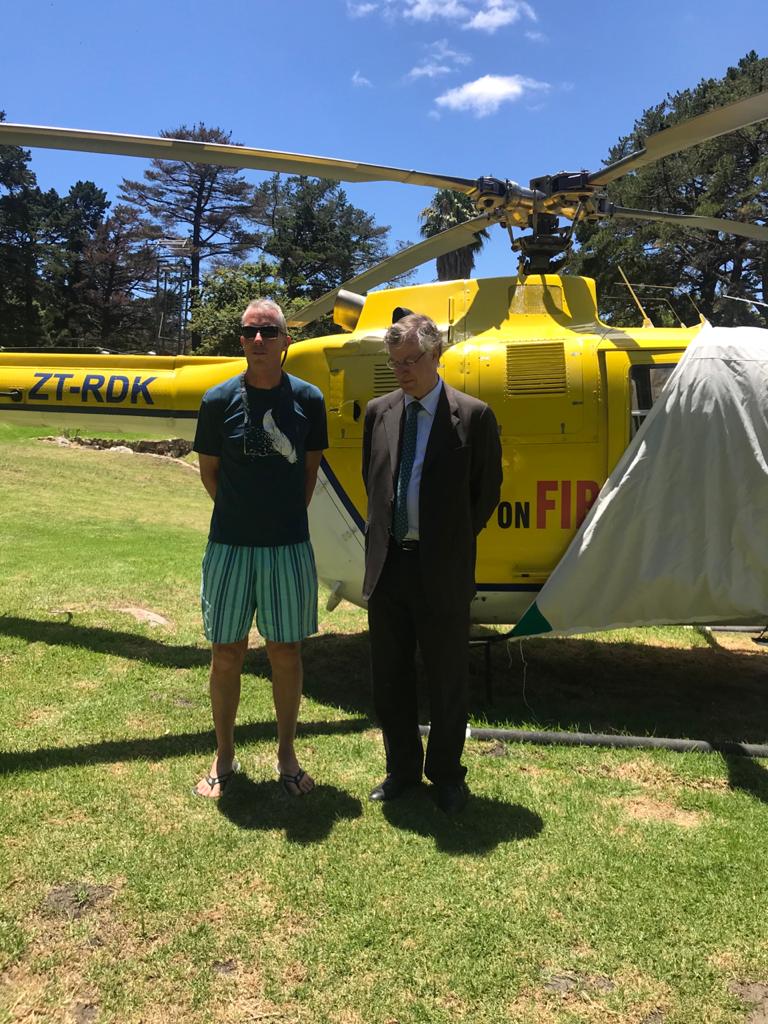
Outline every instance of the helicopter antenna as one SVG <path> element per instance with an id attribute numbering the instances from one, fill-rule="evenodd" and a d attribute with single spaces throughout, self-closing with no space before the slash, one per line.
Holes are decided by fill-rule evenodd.
<path id="1" fill-rule="evenodd" d="M 632 298 L 640 312 L 643 320 L 642 327 L 653 327 L 653 324 L 641 303 L 636 293 L 620 265 L 617 266 L 625 285 L 629 291 Z"/>
<path id="2" fill-rule="evenodd" d="M 720 297 L 736 301 L 740 301 L 751 305 L 768 308 L 768 303 L 759 301 L 753 299 L 749 299 L 731 295 L 729 294 L 724 294 Z"/>
<path id="3" fill-rule="evenodd" d="M 686 292 L 684 293 L 691 303 L 696 311 L 702 324 L 707 323 L 707 318 L 703 314 L 693 298 L 690 292 Z"/>

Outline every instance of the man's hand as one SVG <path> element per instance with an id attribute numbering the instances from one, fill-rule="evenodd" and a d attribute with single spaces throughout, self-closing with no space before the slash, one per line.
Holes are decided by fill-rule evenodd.
<path id="1" fill-rule="evenodd" d="M 199 453 L 199 470 L 202 483 L 212 500 L 215 500 L 217 490 L 221 461 L 220 457 Z"/>
<path id="2" fill-rule="evenodd" d="M 315 488 L 317 476 L 323 453 L 321 449 L 318 451 L 307 451 L 305 454 L 305 501 L 308 508 Z"/>

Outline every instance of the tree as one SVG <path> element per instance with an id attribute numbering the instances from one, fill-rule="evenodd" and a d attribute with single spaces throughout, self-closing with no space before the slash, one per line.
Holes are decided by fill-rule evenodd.
<path id="1" fill-rule="evenodd" d="M 620 265 L 631 282 L 642 282 L 645 286 L 672 285 L 677 296 L 690 294 L 706 317 L 721 325 L 768 324 L 768 310 L 727 299 L 726 295 L 762 300 L 768 293 L 768 248 L 765 244 L 736 236 L 678 228 L 667 223 L 614 221 L 602 226 L 587 224 L 576 229 L 581 248 L 569 257 L 569 270 L 596 278 L 604 318 L 621 324 L 637 314 L 617 272 Z M 768 220 L 768 129 L 764 122 L 668 157 L 608 185 L 609 200 L 620 206 L 720 217 L 763 223 Z M 720 79 L 704 79 L 693 89 L 679 92 L 643 112 L 630 135 L 622 138 L 610 151 L 606 163 L 611 163 L 641 147 L 650 133 L 768 88 L 768 61 L 751 51 Z"/>
<path id="2" fill-rule="evenodd" d="M 145 174 L 143 181 L 123 180 L 120 197 L 147 215 L 155 223 L 151 233 L 155 238 L 184 235 L 190 242 L 190 278 L 191 302 L 193 311 L 198 300 L 203 266 L 206 260 L 235 256 L 242 257 L 254 246 L 255 238 L 245 226 L 252 215 L 253 190 L 236 169 L 188 162 L 154 159 Z M 176 129 L 161 132 L 161 137 L 220 144 L 231 144 L 231 134 L 218 127 L 208 128 L 201 122 L 190 127 L 183 125 Z M 192 348 L 200 340 L 192 335 Z"/>
<path id="3" fill-rule="evenodd" d="M 266 230 L 260 236 L 259 247 L 276 261 L 278 275 L 284 283 L 287 296 L 309 302 L 369 268 L 387 256 L 388 227 L 377 225 L 371 215 L 351 204 L 339 183 L 327 180 L 297 176 L 282 178 L 276 173 L 256 189 L 255 218 Z"/>
<path id="4" fill-rule="evenodd" d="M 120 203 L 97 226 L 85 245 L 82 256 L 83 277 L 78 287 L 83 328 L 86 336 L 112 348 L 148 349 L 155 344 L 155 322 L 154 299 L 150 298 L 157 269 L 157 254 L 154 246 L 146 240 L 147 226 L 136 209 Z"/>
<path id="5" fill-rule="evenodd" d="M 39 273 L 45 239 L 45 231 L 51 207 L 60 199 L 55 192 L 43 193 L 37 185 L 36 177 L 29 167 L 30 153 L 20 147 L 0 146 L 0 344 L 17 345 L 32 345 L 46 341 L 41 314 L 43 299 L 43 285 Z M 4 111 L 0 111 L 0 121 L 5 119 Z"/>
<path id="6" fill-rule="evenodd" d="M 241 316 L 248 302 L 256 298 L 270 298 L 279 304 L 287 316 L 303 304 L 302 300 L 289 299 L 283 282 L 279 280 L 277 264 L 264 258 L 235 266 L 217 267 L 204 276 L 199 302 L 194 311 L 191 327 L 203 338 L 197 351 L 201 354 L 240 355 L 239 328 Z"/>
<path id="7" fill-rule="evenodd" d="M 419 218 L 422 223 L 420 231 L 423 238 L 430 238 L 443 231 L 477 217 L 477 211 L 468 195 L 449 189 L 438 189 L 428 206 L 421 211 Z M 474 267 L 476 254 L 480 252 L 489 235 L 488 231 L 484 229 L 479 233 L 476 241 L 436 258 L 438 281 L 451 280 L 459 280 L 469 278 Z"/>
<path id="8" fill-rule="evenodd" d="M 45 250 L 40 271 L 47 288 L 48 300 L 44 314 L 46 333 L 58 344 L 78 343 L 88 334 L 88 314 L 83 302 L 83 289 L 86 283 L 86 271 L 85 251 L 103 220 L 109 204 L 106 193 L 91 182 L 78 181 L 63 198 L 50 204 L 47 221 Z"/>

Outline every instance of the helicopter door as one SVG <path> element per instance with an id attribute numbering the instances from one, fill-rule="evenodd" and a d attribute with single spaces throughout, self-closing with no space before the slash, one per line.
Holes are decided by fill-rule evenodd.
<path id="1" fill-rule="evenodd" d="M 350 447 L 359 448 L 363 432 L 365 407 L 370 399 L 390 392 L 398 387 L 394 372 L 386 366 L 386 353 L 381 351 L 382 345 L 378 342 L 375 350 L 367 353 L 348 343 L 344 348 L 328 354 L 329 372 L 329 385 L 327 399 L 329 441 L 332 447 Z"/>
<path id="2" fill-rule="evenodd" d="M 680 359 L 682 352 L 642 352 L 608 351 L 600 354 L 604 361 L 608 400 L 608 436 L 606 477 L 609 474 L 644 421 L 651 408 L 660 395 L 669 377 Z"/>

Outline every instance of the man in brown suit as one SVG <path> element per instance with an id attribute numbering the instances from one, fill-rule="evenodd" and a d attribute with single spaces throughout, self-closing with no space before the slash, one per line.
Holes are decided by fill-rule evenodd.
<path id="1" fill-rule="evenodd" d="M 364 593 L 368 606 L 375 709 L 383 731 L 386 754 L 386 777 L 369 795 L 374 802 L 395 799 L 421 780 L 422 770 L 431 781 L 436 804 L 449 815 L 462 809 L 469 793 L 461 760 L 467 724 L 469 608 L 475 589 L 476 539 L 498 502 L 502 477 L 499 434 L 495 417 L 488 405 L 445 384 L 437 374 L 443 339 L 434 322 L 425 316 L 410 313 L 392 325 L 385 336 L 390 366 L 396 373 L 401 388 L 367 404 L 363 450 L 363 476 L 368 496 Z M 425 762 L 419 728 L 414 657 L 418 644 L 426 672 L 431 722 Z"/>

